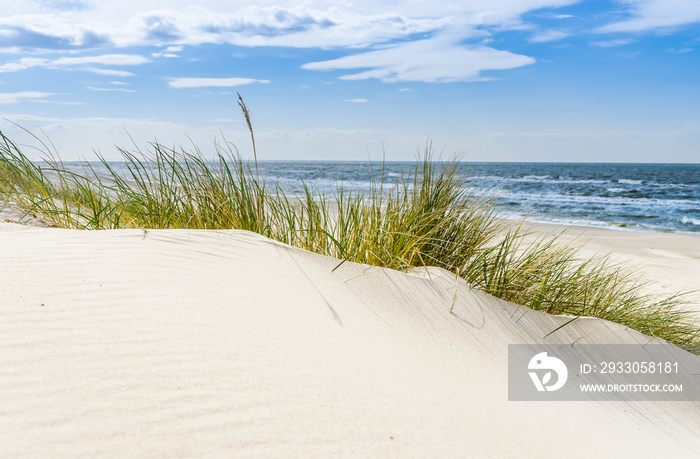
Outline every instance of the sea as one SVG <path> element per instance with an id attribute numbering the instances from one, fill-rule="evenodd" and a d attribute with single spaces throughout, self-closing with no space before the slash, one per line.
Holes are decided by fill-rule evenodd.
<path id="1" fill-rule="evenodd" d="M 532 221 L 566 224 L 581 224 L 623 230 L 694 233 L 700 234 L 700 164 L 565 163 L 461 162 L 461 172 L 468 174 L 469 185 L 497 195 L 496 204 L 504 217 L 519 220 L 526 216 Z M 381 176 L 383 164 L 364 162 L 271 161 L 258 164 L 268 179 L 276 179 L 283 188 L 299 192 L 300 178 L 315 189 L 333 192 L 339 183 L 348 188 L 367 191 L 372 175 Z M 385 162 L 384 167 L 385 182 L 389 183 L 412 171 L 414 164 L 409 162 Z"/>
<path id="2" fill-rule="evenodd" d="M 700 234 L 700 164 L 570 163 L 485 162 L 460 162 L 460 172 L 468 174 L 468 186 L 484 190 L 497 196 L 496 203 L 502 217 L 520 220 L 527 215 L 529 221 L 597 226 L 625 231 L 645 231 L 691 233 Z M 300 193 L 302 181 L 316 190 L 332 195 L 340 184 L 347 189 L 364 192 L 369 189 L 371 176 L 380 177 L 384 168 L 385 183 L 389 184 L 413 172 L 414 162 L 385 162 L 325 161 L 260 161 L 259 165 L 260 175 L 270 182 L 276 182 L 289 193 Z M 109 162 L 118 171 L 124 164 Z M 64 164 L 71 168 L 78 164 Z"/>

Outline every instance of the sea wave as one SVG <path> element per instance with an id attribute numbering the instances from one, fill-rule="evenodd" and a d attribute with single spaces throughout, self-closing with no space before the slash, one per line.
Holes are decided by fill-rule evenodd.
<path id="1" fill-rule="evenodd" d="M 700 226 L 700 219 L 695 219 L 687 217 L 683 217 L 679 220 L 684 224 L 688 224 Z"/>

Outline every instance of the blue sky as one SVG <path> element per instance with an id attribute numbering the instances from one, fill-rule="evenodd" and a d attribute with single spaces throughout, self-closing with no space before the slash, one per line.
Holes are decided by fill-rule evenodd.
<path id="1" fill-rule="evenodd" d="M 483 161 L 700 162 L 700 0 L 484 0 L 453 2 L 403 1 L 180 1 L 0 0 L 0 106 L 0 130 L 22 143 L 31 141 L 13 122 L 51 140 L 62 159 L 93 158 L 95 149 L 108 158 L 119 157 L 114 145 L 131 148 L 131 136 L 140 147 L 155 139 L 167 145 L 196 143 L 206 153 L 222 134 L 248 156 L 251 150 L 246 126 L 236 102 L 236 90 L 242 94 L 251 112 L 260 159 L 369 159 L 411 160 L 430 138 L 437 153 L 466 153 L 465 160 Z"/>

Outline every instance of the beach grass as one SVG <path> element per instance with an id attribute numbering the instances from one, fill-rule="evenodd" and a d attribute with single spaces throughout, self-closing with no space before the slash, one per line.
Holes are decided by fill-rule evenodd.
<path id="1" fill-rule="evenodd" d="M 189 150 L 152 143 L 146 151 L 119 149 L 126 171 L 119 172 L 104 157 L 98 157 L 106 173 L 97 173 L 93 165 L 83 161 L 83 174 L 68 170 L 47 150 L 44 164 L 32 162 L 15 143 L 0 132 L 0 199 L 57 227 L 95 230 L 125 228 L 245 229 L 306 250 L 338 258 L 340 263 L 351 261 L 405 271 L 422 266 L 439 266 L 465 279 L 470 285 L 502 299 L 548 313 L 603 318 L 675 344 L 700 355 L 700 330 L 690 319 L 687 294 L 663 295 L 645 294 L 644 283 L 631 266 L 614 265 L 606 254 L 587 258 L 578 255 L 583 242 L 563 242 L 561 237 L 543 236 L 533 240 L 522 227 L 499 218 L 493 192 L 479 189 L 459 168 L 459 157 L 445 162 L 433 161 L 430 146 L 407 174 L 388 183 L 380 164 L 373 172 L 368 193 L 338 186 L 333 193 L 318 191 L 302 182 L 303 193 L 291 194 L 260 174 L 256 157 L 253 163 L 243 160 L 234 146 L 226 141 L 214 145 L 213 160 L 195 147 Z M 254 140 L 249 114 L 241 98 L 240 103 Z"/>

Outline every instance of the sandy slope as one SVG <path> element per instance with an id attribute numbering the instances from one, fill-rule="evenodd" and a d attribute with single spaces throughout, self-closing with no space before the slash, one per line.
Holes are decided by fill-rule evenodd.
<path id="1" fill-rule="evenodd" d="M 651 283 L 646 287 L 653 292 L 665 294 L 673 294 L 681 291 L 688 292 L 688 298 L 700 324 L 700 235 L 671 233 L 627 231 L 580 226 L 572 227 L 538 223 L 529 225 L 535 235 L 550 234 L 558 234 L 565 230 L 564 239 L 571 238 L 586 243 L 581 251 L 581 256 L 591 256 L 602 253 L 611 253 L 613 261 L 635 266 L 640 274 Z"/>
<path id="2" fill-rule="evenodd" d="M 45 227 L 49 226 L 42 220 L 29 213 L 20 210 L 7 204 L 4 200 L 0 199 L 0 222 L 5 222 L 18 223 L 31 226 L 40 227 Z"/>
<path id="3" fill-rule="evenodd" d="M 89 232 L 0 224 L 0 457 L 160 456 L 281 457 L 335 456 L 452 457 L 474 455 L 497 457 L 588 457 L 593 456 L 690 457 L 700 449 L 700 403 L 507 402 L 507 343 L 534 343 L 567 319 L 528 311 L 472 290 L 439 270 L 409 274 L 346 263 L 332 273 L 338 261 L 295 249 L 244 231 L 130 230 Z M 547 338 L 547 342 L 645 343 L 648 337 L 608 322 L 582 318 Z M 449 311 L 456 291 L 454 314 Z"/>

